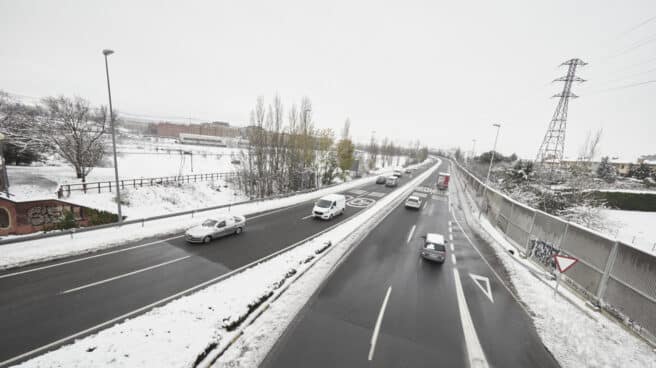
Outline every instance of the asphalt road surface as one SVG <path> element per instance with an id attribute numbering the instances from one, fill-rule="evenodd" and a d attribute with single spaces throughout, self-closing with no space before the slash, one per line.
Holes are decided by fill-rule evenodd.
<path id="1" fill-rule="evenodd" d="M 310 201 L 290 207 L 261 213 L 248 218 L 246 229 L 241 235 L 222 238 L 207 245 L 191 245 L 185 242 L 181 234 L 164 239 L 150 239 L 132 243 L 106 251 L 0 272 L 0 366 L 25 360 L 32 355 L 42 353 L 45 346 L 54 343 L 48 350 L 54 349 L 60 341 L 78 333 L 88 334 L 97 325 L 144 307 L 245 265 L 302 240 L 352 216 L 396 189 L 374 184 L 368 184 L 345 192 L 348 198 L 354 198 L 355 202 L 348 202 L 345 214 L 330 221 L 322 221 L 309 217 L 314 203 Z M 400 187 L 422 171 L 418 170 L 412 174 L 405 174 L 399 183 Z M 67 241 L 62 236 L 59 241 Z"/>
<path id="2" fill-rule="evenodd" d="M 461 229 L 458 224 L 466 226 L 459 213 L 450 211 L 449 194 L 436 191 L 424 198 L 424 204 L 419 211 L 398 207 L 377 226 L 336 270 L 315 294 L 278 341 L 263 363 L 263 367 L 547 367 L 558 367 L 558 364 L 542 343 L 528 315 L 476 249 L 488 246 L 477 242 L 467 228 Z M 443 234 L 448 241 L 446 263 L 438 264 L 422 260 L 419 255 L 422 238 L 428 231 Z M 437 172 L 423 183 L 424 187 L 434 188 Z M 438 172 L 448 170 L 446 161 Z"/>

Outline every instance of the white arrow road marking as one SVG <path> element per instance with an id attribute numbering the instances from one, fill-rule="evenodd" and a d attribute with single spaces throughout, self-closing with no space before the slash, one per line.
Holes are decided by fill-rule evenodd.
<path id="1" fill-rule="evenodd" d="M 474 282 L 481 290 L 492 303 L 494 303 L 493 297 L 492 295 L 490 283 L 488 278 L 486 277 L 473 274 L 469 273 L 470 276 Z M 482 281 L 485 285 L 485 288 L 481 283 Z"/>
<path id="2" fill-rule="evenodd" d="M 458 269 L 454 267 L 454 275 L 458 308 L 465 341 L 469 364 L 469 367 L 484 368 L 488 368 L 489 366 L 479 340 L 469 311 L 459 275 Z"/>
<path id="3" fill-rule="evenodd" d="M 383 317 L 386 307 L 392 288 L 389 286 L 376 322 L 373 334 L 371 340 L 371 345 L 368 357 L 368 361 L 372 361 L 378 336 Z"/>

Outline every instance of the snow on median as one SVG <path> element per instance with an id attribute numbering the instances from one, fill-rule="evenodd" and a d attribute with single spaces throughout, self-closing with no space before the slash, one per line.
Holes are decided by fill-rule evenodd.
<path id="1" fill-rule="evenodd" d="M 260 361 L 286 326 L 306 300 L 297 296 L 309 295 L 357 239 L 364 234 L 411 190 L 435 170 L 440 165 L 436 165 L 398 190 L 384 197 L 374 205 L 308 242 L 300 245 L 186 297 L 182 297 L 136 318 L 131 319 L 23 363 L 18 367 L 80 367 L 101 366 L 124 367 L 192 367 L 201 361 L 205 363 L 238 335 L 263 302 L 273 299 L 294 280 L 301 280 L 269 308 L 241 337 L 249 343 L 255 338 L 258 349 L 251 349 L 245 358 L 243 346 L 235 346 L 227 351 L 227 355 L 236 354 L 245 359 L 244 366 L 256 366 L 250 362 Z M 288 293 L 295 303 L 289 303 Z M 300 277 L 309 268 L 308 274 Z M 223 359 L 216 363 L 222 365 Z"/>

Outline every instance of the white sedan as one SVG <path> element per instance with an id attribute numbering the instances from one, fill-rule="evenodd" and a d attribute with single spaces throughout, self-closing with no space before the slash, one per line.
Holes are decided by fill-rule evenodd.
<path id="1" fill-rule="evenodd" d="M 412 196 L 408 197 L 405 203 L 405 207 L 408 208 L 420 209 L 422 204 L 421 201 L 421 199 L 417 196 Z"/>
<path id="2" fill-rule="evenodd" d="M 195 226 L 189 229 L 185 233 L 185 238 L 187 242 L 194 243 L 208 243 L 212 240 L 221 237 L 232 234 L 240 234 L 244 229 L 246 224 L 246 220 L 244 216 L 221 215 L 214 218 L 205 220 L 201 225 Z"/>

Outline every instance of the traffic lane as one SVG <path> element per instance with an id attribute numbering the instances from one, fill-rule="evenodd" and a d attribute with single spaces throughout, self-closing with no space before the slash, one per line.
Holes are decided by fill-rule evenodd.
<path id="1" fill-rule="evenodd" d="M 401 205 L 381 222 L 337 269 L 308 304 L 302 313 L 298 315 L 264 362 L 263 367 L 304 366 L 361 366 L 367 364 L 374 324 L 387 289 L 392 287 L 379 338 L 379 347 L 375 349 L 373 358 L 377 366 L 422 366 L 440 360 L 461 365 L 463 353 L 459 338 L 453 338 L 454 332 L 436 340 L 442 345 L 435 346 L 437 331 L 459 329 L 457 310 L 452 305 L 443 307 L 438 313 L 435 308 L 443 303 L 453 285 L 452 276 L 448 271 L 448 266 L 425 263 L 420 260 L 417 241 L 408 242 L 409 233 L 420 218 L 420 212 L 407 210 Z M 424 184 L 430 184 L 435 178 L 430 177 Z"/>
<path id="2" fill-rule="evenodd" d="M 386 254 L 395 252 L 388 245 L 392 243 L 391 239 L 401 242 L 419 214 L 410 213 L 400 206 L 366 237 L 350 256 L 338 267 L 278 341 L 262 366 L 267 367 L 288 367 L 292 366 L 329 367 L 339 366 L 348 367 L 362 366 L 366 364 L 371 335 L 381 303 L 391 280 L 391 267 L 395 267 Z"/>
<path id="3" fill-rule="evenodd" d="M 130 252 L 128 256 L 121 257 L 119 262 L 107 262 L 108 259 L 96 258 L 83 263 L 72 264 L 67 267 L 55 267 L 43 272 L 28 273 L 0 279 L 0 307 L 5 306 L 19 307 L 22 303 L 45 298 L 51 295 L 58 293 L 60 289 L 72 288 L 78 286 L 109 278 L 118 275 L 166 262 L 187 254 L 176 247 L 166 246 L 167 242 L 161 242 L 155 251 L 151 248 L 141 248 Z"/>
<path id="4" fill-rule="evenodd" d="M 225 273 L 232 269 L 233 264 L 225 264 L 216 259 L 209 262 L 206 257 L 193 257 L 186 260 L 142 273 L 73 293 L 57 296 L 46 303 L 29 301 L 17 308 L 8 305 L 5 315 L 12 320 L 6 324 L 9 328 L 25 330 L 25 326 L 32 324 L 39 327 L 13 336 L 12 341 L 0 341 L 3 347 L 2 360 L 10 358 L 65 337 L 149 304 Z M 236 254 L 246 253 L 244 249 L 251 250 L 269 242 L 271 238 L 271 232 L 254 232 L 255 236 L 237 250 Z M 208 247 L 198 248 L 184 243 L 183 249 L 187 252 L 196 249 L 216 250 L 224 247 Z M 240 236 L 225 238 L 221 240 L 231 239 L 235 242 L 249 232 L 245 232 Z M 170 273 L 177 269 L 183 270 L 179 275 L 171 277 Z M 68 285 L 55 285 L 61 290 L 80 283 Z M 82 262 L 70 264 L 82 268 L 86 265 Z M 265 221 L 272 216 L 263 216 L 255 219 Z M 52 311 L 61 315 L 56 319 L 52 318 Z M 123 257 L 129 257 L 130 253 L 116 253 Z M 155 248 L 145 247 L 141 249 L 153 252 Z M 250 253 L 254 258 L 259 259 L 257 253 Z M 146 283 L 142 287 L 138 287 L 138 283 Z M 281 216 L 282 219 L 289 219 L 289 216 Z M 131 295 L 128 300 L 123 295 Z M 178 245 L 169 246 L 180 249 Z M 372 185 L 368 188 L 378 188 Z M 169 244 L 165 244 L 159 251 Z M 299 211 L 295 208 L 290 210 Z"/>
<path id="5" fill-rule="evenodd" d="M 125 278 L 67 294 L 52 295 L 45 304 L 40 301 L 26 303 L 19 308 L 0 307 L 0 312 L 3 317 L 2 324 L 3 330 L 11 333 L 0 334 L 0 361 L 6 360 L 61 339 L 142 307 L 160 299 L 164 296 L 172 295 L 186 289 L 179 281 L 184 280 L 186 285 L 196 285 L 228 270 L 200 258 L 188 258 L 163 268 L 159 268 L 136 277 Z M 190 268 L 196 272 L 190 273 Z"/>
<path id="6" fill-rule="evenodd" d="M 422 236 L 429 233 L 448 234 L 448 211 L 447 202 L 428 197 L 416 224 L 416 234 L 406 252 L 401 253 L 398 261 L 405 266 L 394 273 L 393 284 L 399 286 L 394 289 L 382 326 L 381 332 L 373 359 L 377 367 L 420 367 L 437 366 L 452 367 L 465 366 L 466 348 L 461 326 L 457 301 L 455 297 L 453 267 L 448 250 L 446 261 L 442 264 L 423 260 L 419 253 L 424 241 Z"/>
<path id="7" fill-rule="evenodd" d="M 536 331 L 531 318 L 523 308 L 495 275 L 472 246 L 457 225 L 453 224 L 455 252 L 462 280 L 463 289 L 476 330 L 482 347 L 491 366 L 496 367 L 559 367 L 558 363 L 545 347 Z M 489 246 L 485 244 L 475 243 L 478 248 Z M 486 293 L 490 293 L 490 298 Z"/>
<path id="8" fill-rule="evenodd" d="M 368 207 L 353 207 L 347 203 L 344 214 L 336 217 L 331 220 L 324 220 L 308 217 L 312 212 L 313 203 L 307 206 L 300 206 L 281 213 L 248 221 L 244 232 L 238 236 L 222 238 L 205 245 L 201 244 L 191 246 L 183 239 L 172 240 L 170 244 L 196 256 L 225 265 L 230 268 L 237 268 L 280 250 L 345 221 L 356 215 Z M 352 193 L 351 190 L 341 193 L 354 197 L 367 198 L 372 204 L 398 188 L 386 188 L 380 185 L 373 184 L 355 189 L 365 192 L 358 194 Z M 381 197 L 369 195 L 372 193 L 380 193 Z"/>

